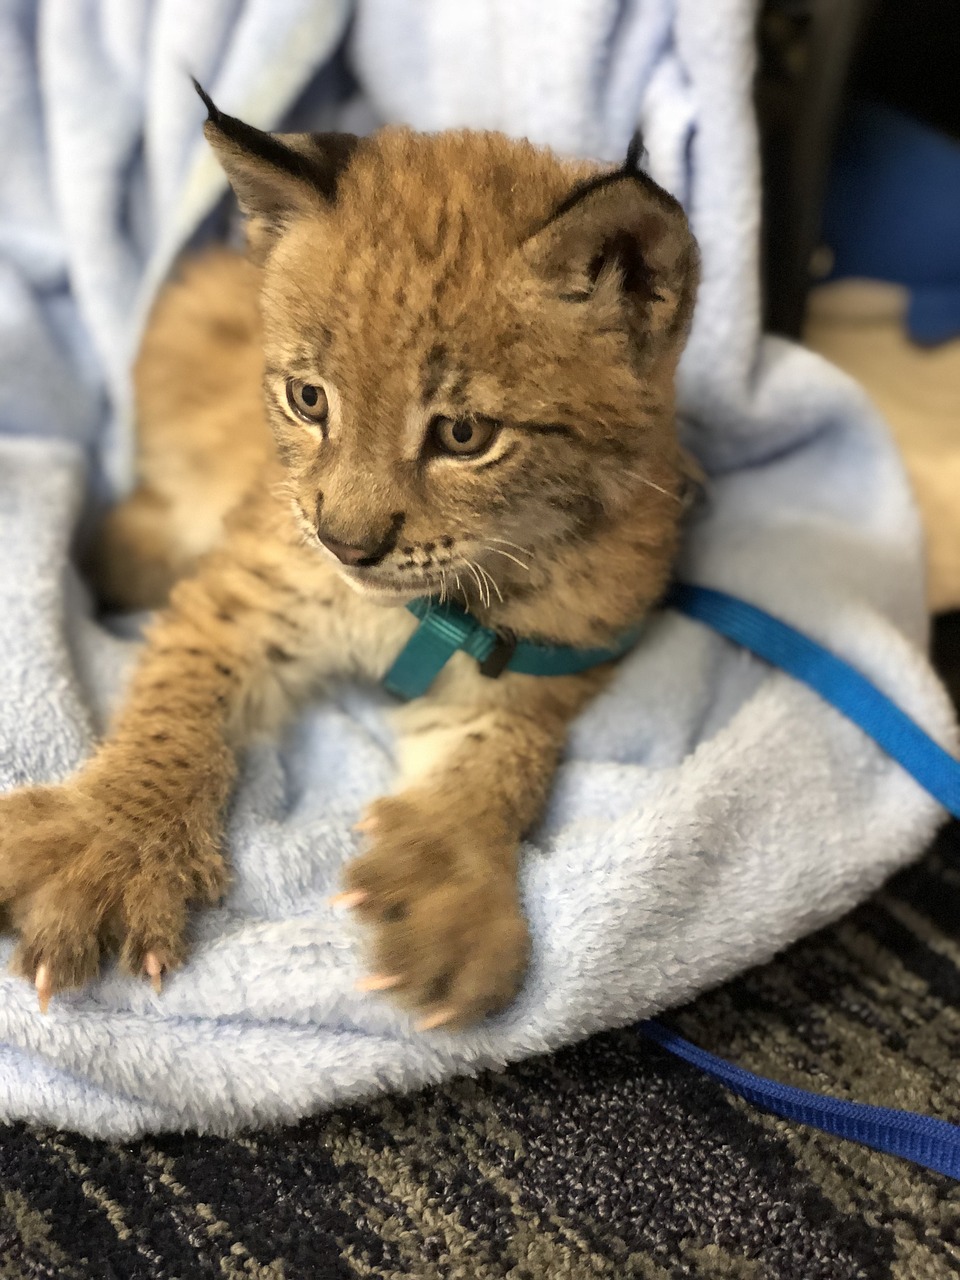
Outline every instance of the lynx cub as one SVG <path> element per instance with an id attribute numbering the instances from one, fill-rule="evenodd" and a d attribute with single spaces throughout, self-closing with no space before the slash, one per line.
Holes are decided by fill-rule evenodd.
<path id="1" fill-rule="evenodd" d="M 675 553 L 686 465 L 675 436 L 673 380 L 695 297 L 697 252 L 680 206 L 637 168 L 634 154 L 621 170 L 601 171 L 493 133 L 451 132 L 428 136 L 392 127 L 374 136 L 266 134 L 220 112 L 201 91 L 209 113 L 206 132 L 248 219 L 249 259 L 221 251 L 193 260 L 159 300 L 139 356 L 140 488 L 107 519 L 99 551 L 99 585 L 115 606 L 164 604 L 107 738 L 71 781 L 14 792 L 0 800 L 0 898 L 19 937 L 15 968 L 35 984 L 42 1009 L 54 993 L 90 982 L 109 948 L 129 971 L 160 979 L 184 960 L 188 905 L 218 900 L 229 880 L 221 847 L 221 815 L 245 740 L 276 723 L 334 672 L 380 680 L 417 625 L 405 602 L 430 595 L 451 598 L 487 626 L 531 640 L 578 647 L 609 646 L 660 597 Z M 571 717 L 602 685 L 610 664 L 576 676 L 483 675 L 474 659 L 458 652 L 428 692 L 397 712 L 398 787 L 362 818 L 366 852 L 345 868 L 343 901 L 369 926 L 372 989 L 388 990 L 418 1015 L 421 1026 L 465 1027 L 511 1001 L 524 975 L 529 941 L 517 894 L 518 843 L 539 815 Z"/>

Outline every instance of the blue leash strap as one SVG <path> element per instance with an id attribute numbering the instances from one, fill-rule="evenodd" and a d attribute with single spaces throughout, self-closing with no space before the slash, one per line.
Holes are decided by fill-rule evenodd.
<path id="1" fill-rule="evenodd" d="M 666 604 L 701 622 L 812 688 L 863 730 L 955 816 L 960 818 L 960 763 L 930 738 L 918 725 L 856 669 L 789 625 L 740 599 L 712 589 L 680 584 L 671 589 Z M 658 1021 L 639 1023 L 638 1032 L 768 1112 L 909 1160 L 960 1181 L 960 1127 L 934 1117 L 829 1097 L 760 1077 L 690 1043 Z"/>
<path id="2" fill-rule="evenodd" d="M 666 604 L 699 621 L 812 688 L 817 693 L 859 727 L 910 774 L 954 816 L 960 818 L 960 763 L 930 738 L 909 716 L 852 666 L 795 629 L 747 602 L 713 589 L 680 584 L 671 589 Z"/>
<path id="3" fill-rule="evenodd" d="M 754 1105 L 783 1118 L 817 1128 L 841 1138 L 855 1141 L 880 1152 L 904 1158 L 960 1181 L 960 1127 L 930 1116 L 835 1098 L 790 1086 L 756 1075 L 694 1045 L 656 1020 L 639 1023 L 638 1031 L 677 1057 L 696 1067 Z"/>

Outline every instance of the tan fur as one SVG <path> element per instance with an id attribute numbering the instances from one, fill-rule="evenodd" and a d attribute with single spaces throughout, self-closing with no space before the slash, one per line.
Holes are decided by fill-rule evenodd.
<path id="1" fill-rule="evenodd" d="M 14 794 L 0 805 L 0 892 L 21 935 L 16 965 L 46 993 L 85 982 L 96 972 L 102 948 L 115 943 L 132 972 L 180 964 L 187 902 L 210 900 L 225 884 L 219 817 L 235 776 L 235 753 L 254 733 L 274 726 L 333 672 L 380 679 L 416 624 L 402 603 L 419 594 L 446 593 L 491 627 L 582 647 L 605 643 L 640 618 L 663 591 L 675 551 L 685 469 L 673 426 L 673 378 L 693 297 L 696 255 L 680 209 L 650 184 L 625 175 L 585 190 L 566 212 L 555 210 L 594 171 L 496 135 L 389 130 L 356 145 L 330 178 L 322 140 L 296 136 L 280 156 L 213 108 L 207 129 L 249 216 L 254 265 L 222 250 L 189 264 L 157 304 L 136 370 L 140 425 L 140 488 L 108 518 L 100 545 L 99 582 L 113 604 L 158 603 L 185 572 L 153 626 L 142 660 L 107 740 L 71 783 Z M 399 792 L 374 804 L 366 822 L 370 850 L 347 869 L 345 882 L 370 930 L 373 968 L 410 1007 L 450 1026 L 463 1026 L 506 1004 L 521 982 L 529 947 L 515 882 L 519 841 L 540 813 L 569 720 L 608 675 L 604 668 L 573 678 L 483 677 L 472 659 L 456 654 L 426 696 L 397 711 Z M 502 422 L 488 453 L 467 460 L 429 452 L 430 422 L 438 417 Z M 322 428 L 300 422 L 285 404 L 288 378 L 324 387 L 330 411 Z M 377 564 L 347 569 L 317 544 L 322 536 L 380 552 Z"/>
<path id="2" fill-rule="evenodd" d="M 265 422 L 260 391 L 262 371 L 257 269 L 237 254 L 218 249 L 184 265 L 180 277 L 162 293 L 145 334 L 133 375 L 138 413 L 139 485 L 133 496 L 108 513 L 93 558 L 93 573 L 104 603 L 135 609 L 162 603 L 176 579 L 193 570 L 199 558 L 222 538 L 224 519 L 275 463 L 273 443 Z"/>

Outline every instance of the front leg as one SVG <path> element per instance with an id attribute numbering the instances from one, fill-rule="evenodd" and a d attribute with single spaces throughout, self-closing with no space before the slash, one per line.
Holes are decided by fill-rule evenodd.
<path id="1" fill-rule="evenodd" d="M 572 713 L 594 692 L 601 677 L 596 674 L 554 680 L 507 675 L 495 683 L 482 677 L 461 658 L 459 671 L 401 713 L 399 720 L 400 793 L 374 802 L 360 827 L 371 839 L 370 851 L 347 867 L 344 900 L 371 928 L 373 976 L 360 984 L 367 990 L 389 990 L 420 1015 L 419 1028 L 462 1028 L 507 1005 L 517 993 L 528 965 L 529 939 L 518 893 L 518 850 L 521 839 L 540 815 Z"/>
<path id="2" fill-rule="evenodd" d="M 0 801 L 0 892 L 19 940 L 12 967 L 36 984 L 42 1010 L 57 991 L 83 985 L 97 973 L 103 952 L 116 946 L 126 970 L 148 973 L 158 989 L 163 971 L 179 965 L 184 957 L 188 904 L 216 901 L 228 878 L 220 849 L 219 817 L 236 770 L 226 731 L 241 663 L 202 622 L 198 608 L 183 614 L 174 604 L 153 629 L 124 706 L 108 738 L 76 776 L 60 786 L 14 793 Z M 197 605 L 201 593 L 191 584 L 190 604 Z"/>
<path id="3" fill-rule="evenodd" d="M 104 951 L 116 948 L 127 971 L 148 974 L 158 989 L 162 973 L 183 962 L 189 904 L 218 900 L 228 880 L 221 847 L 221 816 L 236 774 L 235 752 L 259 726 L 276 721 L 319 675 L 340 665 L 343 646 L 329 626 L 339 585 L 315 555 L 307 555 L 268 505 L 204 563 L 198 575 L 175 588 L 170 605 L 151 627 L 145 649 L 110 734 L 77 776 L 60 786 L 31 788 L 0 798 L 0 901 L 20 938 L 13 967 L 36 984 L 42 1009 L 56 991 L 83 985 L 97 973 Z"/>

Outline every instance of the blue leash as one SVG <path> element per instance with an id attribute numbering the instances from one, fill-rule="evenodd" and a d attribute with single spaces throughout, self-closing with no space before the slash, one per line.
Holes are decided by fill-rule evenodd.
<path id="1" fill-rule="evenodd" d="M 790 1086 L 752 1073 L 694 1045 L 657 1021 L 651 1020 L 640 1024 L 636 1029 L 644 1036 L 716 1080 L 735 1093 L 762 1109 L 786 1119 L 807 1125 L 885 1153 L 904 1158 L 960 1181 L 960 1126 L 927 1115 L 840 1099 Z"/>
<path id="2" fill-rule="evenodd" d="M 808 685 L 862 729 L 954 815 L 960 819 L 960 763 L 933 741 L 919 726 L 856 669 L 798 631 L 756 607 L 723 592 L 681 584 L 671 591 L 667 604 L 704 624 Z M 909 1160 L 960 1181 L 960 1126 L 925 1115 L 833 1098 L 760 1077 L 697 1047 L 654 1019 L 638 1025 L 641 1034 L 723 1084 L 733 1092 L 768 1112 Z"/>

